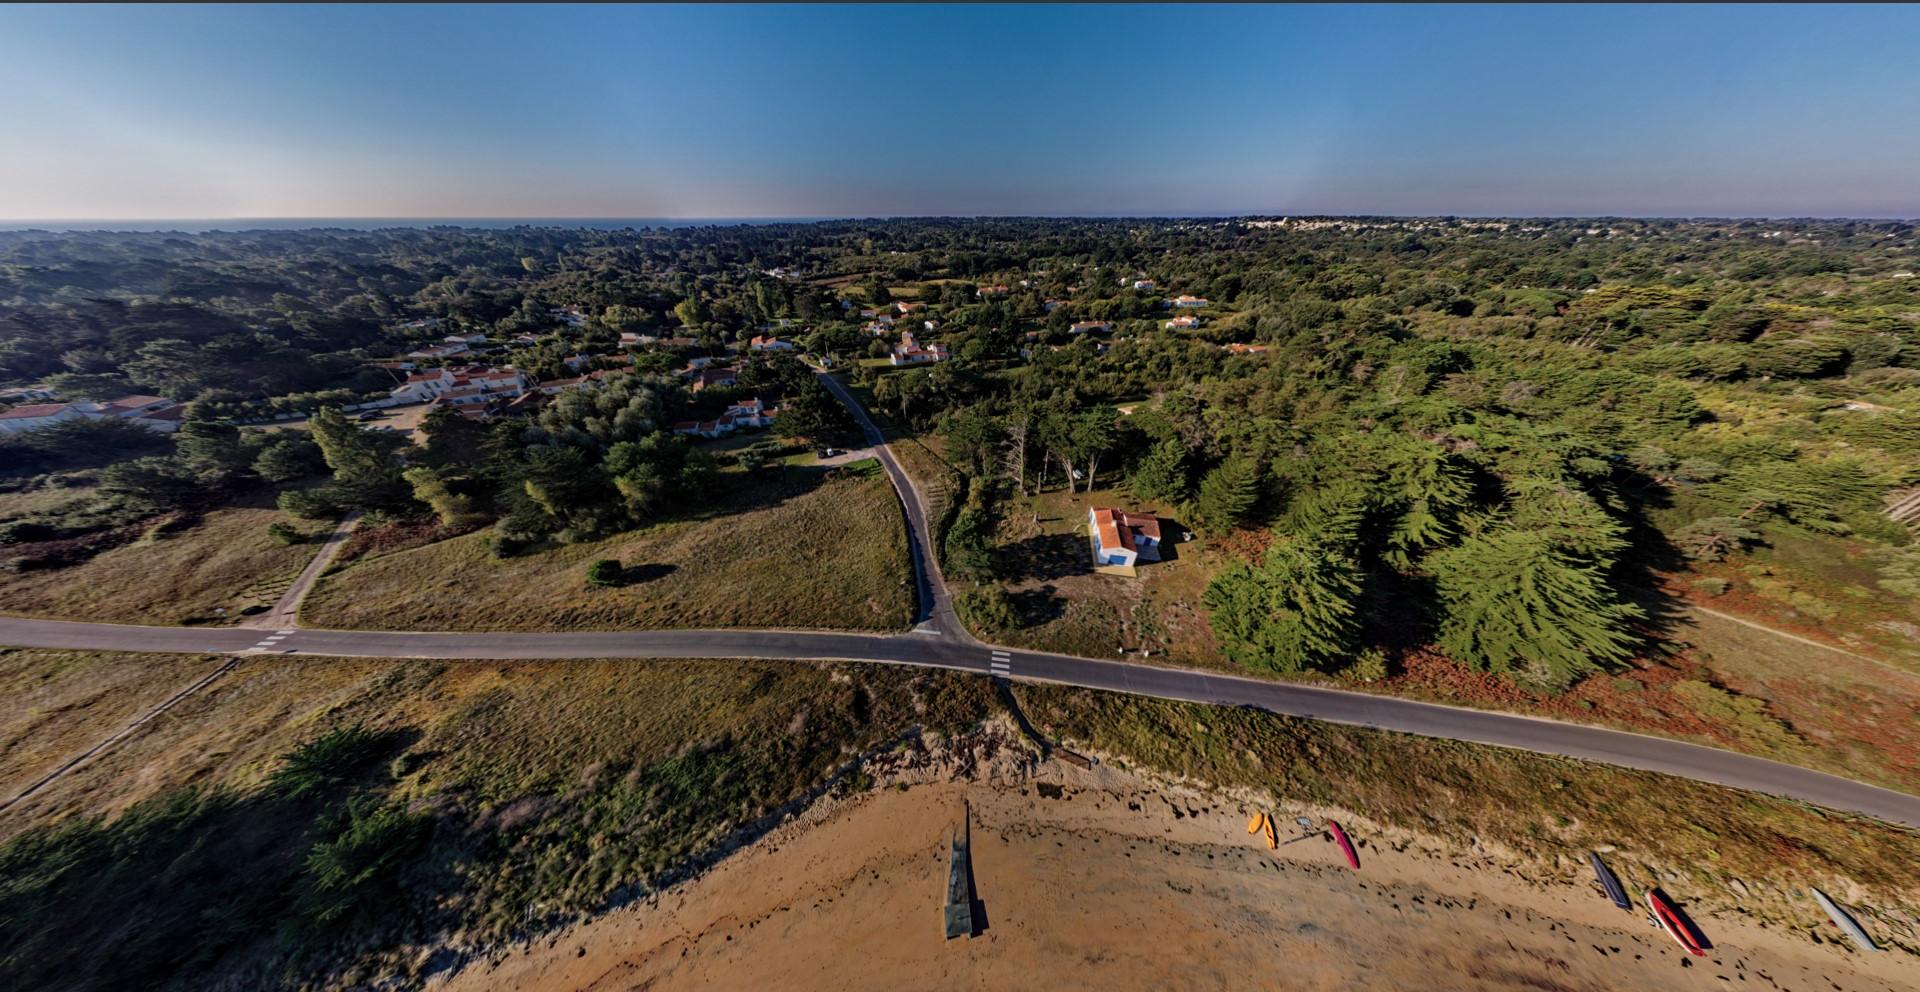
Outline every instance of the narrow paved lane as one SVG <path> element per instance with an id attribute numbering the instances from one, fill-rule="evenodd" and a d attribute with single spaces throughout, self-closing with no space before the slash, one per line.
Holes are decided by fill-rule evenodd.
<path id="1" fill-rule="evenodd" d="M 896 459 L 882 432 L 857 400 L 834 375 L 816 368 L 815 375 L 846 408 L 859 426 L 887 472 L 901 501 L 908 523 L 910 550 L 915 572 L 918 592 L 918 614 L 915 619 L 918 627 L 966 642 L 974 640 L 957 617 L 931 544 L 931 530 L 926 513 L 926 504 L 913 480 Z"/>
<path id="2" fill-rule="evenodd" d="M 1582 759 L 1775 795 L 1920 828 L 1920 798 L 1795 766 L 1678 741 L 1504 713 L 1473 710 L 1327 688 L 1279 683 L 1212 673 L 992 647 L 927 633 L 880 635 L 798 631 L 690 630 L 539 633 L 457 633 L 290 630 L 263 648 L 260 631 L 231 628 L 171 628 L 0 618 L 0 643 L 17 646 L 122 651 L 495 660 L 508 659 L 658 658 L 840 660 L 934 667 L 1216 705 L 1249 706 L 1276 713 L 1432 737 L 1472 742 Z"/>

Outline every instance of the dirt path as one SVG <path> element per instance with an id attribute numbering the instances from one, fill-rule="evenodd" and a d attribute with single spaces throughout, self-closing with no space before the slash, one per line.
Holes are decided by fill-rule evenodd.
<path id="1" fill-rule="evenodd" d="M 346 540 L 361 520 L 360 515 L 356 512 L 348 514 L 325 540 L 318 552 L 273 606 L 265 612 L 243 619 L 237 626 L 248 628 L 279 630 L 296 626 L 299 606 L 318 579 L 338 554 Z"/>
<path id="2" fill-rule="evenodd" d="M 804 816 L 651 905 L 625 908 L 528 947 L 509 949 L 429 983 L 430 989 L 547 992 L 701 989 L 1343 989 L 1556 990 L 1765 988 L 1771 990 L 1911 989 L 1919 970 L 1912 956 L 1898 951 L 1869 956 L 1794 931 L 1716 915 L 1699 921 L 1717 947 L 1707 958 L 1689 958 L 1637 914 L 1618 911 L 1572 869 L 1558 877 L 1530 877 L 1481 853 L 1394 843 L 1358 826 L 1362 871 L 1348 871 L 1334 846 L 1317 833 L 1273 852 L 1246 835 L 1244 807 L 1203 793 L 1156 787 L 1103 767 L 1090 772 L 1045 766 L 1042 781 L 1003 786 L 943 783 L 869 792 L 829 812 Z M 965 800 L 972 803 L 975 881 L 987 925 L 974 939 L 944 940 L 940 909 L 946 869 L 945 839 Z M 1292 810 L 1280 819 L 1293 832 Z"/>
<path id="3" fill-rule="evenodd" d="M 83 765 L 96 756 L 129 737 L 142 727 L 182 701 L 205 687 L 238 665 L 242 658 L 236 656 L 231 658 L 208 674 L 162 702 L 119 731 L 59 766 L 12 797 L 0 804 L 0 813 L 4 813 L 18 804 L 28 799 L 62 777 Z"/>
<path id="4" fill-rule="evenodd" d="M 1879 659 L 1763 624 L 1734 614 L 1716 610 L 1689 601 L 1685 604 L 1687 609 L 1740 625 L 1804 645 L 1843 655 L 1904 676 L 1915 676 L 1914 672 Z"/>

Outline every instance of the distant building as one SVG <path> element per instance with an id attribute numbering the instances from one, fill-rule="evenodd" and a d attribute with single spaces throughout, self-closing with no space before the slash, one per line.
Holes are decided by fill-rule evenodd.
<path id="1" fill-rule="evenodd" d="M 673 433 L 712 439 L 728 435 L 739 429 L 770 427 L 779 411 L 757 397 L 734 403 L 717 418 L 707 421 L 680 421 L 672 425 Z"/>
<path id="2" fill-rule="evenodd" d="M 30 404 L 15 406 L 0 412 L 0 434 L 23 434 L 66 421 L 85 419 L 121 419 L 159 433 L 172 433 L 178 429 L 184 409 L 165 397 L 134 394 L 103 402 L 88 401 Z"/>
<path id="3" fill-rule="evenodd" d="M 738 371 L 732 368 L 706 368 L 698 371 L 692 376 L 691 391 L 696 393 L 707 388 L 737 385 Z"/>
<path id="4" fill-rule="evenodd" d="M 1174 318 L 1165 323 L 1165 329 L 1175 330 L 1186 329 L 1195 329 L 1201 326 L 1202 322 L 1200 317 L 1188 315 Z"/>
<path id="5" fill-rule="evenodd" d="M 1114 325 L 1109 321 L 1082 321 L 1071 324 L 1070 332 L 1075 334 L 1098 333 L 1111 333 Z"/>
<path id="6" fill-rule="evenodd" d="M 428 346 L 409 352 L 407 357 L 428 360 L 435 360 L 449 358 L 468 353 L 471 349 L 466 342 L 450 342 L 437 345 Z"/>
<path id="7" fill-rule="evenodd" d="M 755 336 L 749 343 L 749 349 L 753 351 L 790 351 L 796 349 L 796 345 L 791 342 L 771 336 Z"/>
<path id="8" fill-rule="evenodd" d="M 1157 284 L 1154 280 L 1148 279 L 1136 279 L 1131 282 L 1131 288 L 1137 291 L 1151 291 L 1157 289 Z"/>
<path id="9" fill-rule="evenodd" d="M 1267 345 L 1236 343 L 1228 343 L 1222 347 L 1228 352 L 1237 355 L 1259 354 L 1269 350 Z"/>
<path id="10" fill-rule="evenodd" d="M 1188 295 L 1182 295 L 1170 301 L 1169 305 L 1176 308 L 1203 308 L 1211 305 L 1209 300 Z"/>
<path id="11" fill-rule="evenodd" d="M 529 383 L 525 375 L 513 367 L 468 366 L 460 368 L 444 368 L 415 373 L 389 392 L 392 398 L 404 403 L 443 401 L 455 405 L 466 405 L 516 397 L 527 391 Z"/>
<path id="12" fill-rule="evenodd" d="M 910 331 L 902 333 L 902 341 L 891 350 L 890 365 L 899 366 L 933 363 L 946 360 L 949 356 L 948 350 L 940 344 L 921 345 Z"/>

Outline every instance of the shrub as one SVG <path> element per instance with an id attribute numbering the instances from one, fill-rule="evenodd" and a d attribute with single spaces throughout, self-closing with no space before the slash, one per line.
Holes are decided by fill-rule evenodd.
<path id="1" fill-rule="evenodd" d="M 976 628 L 986 631 L 1004 631 L 1017 628 L 1020 624 L 1011 600 L 1003 588 L 997 585 L 986 585 L 966 591 L 956 601 L 956 605 L 964 618 Z"/>
<path id="2" fill-rule="evenodd" d="M 1369 647 L 1360 651 L 1352 662 L 1337 672 L 1340 677 L 1353 682 L 1370 683 L 1386 679 L 1390 674 L 1389 663 L 1386 653 L 1377 647 Z"/>
<path id="3" fill-rule="evenodd" d="M 615 587 L 625 585 L 625 572 L 621 562 L 616 559 L 601 559 L 593 562 L 589 567 L 587 573 L 587 584 L 592 587 Z"/>
<path id="4" fill-rule="evenodd" d="M 287 546 L 303 543 L 308 539 L 308 535 L 283 521 L 275 521 L 267 526 L 266 530 L 269 536 L 280 545 Z"/>
<path id="5" fill-rule="evenodd" d="M 1689 585 L 1711 596 L 1719 596 L 1724 594 L 1730 589 L 1731 584 L 1728 580 L 1718 577 L 1707 577 L 1692 581 Z"/>

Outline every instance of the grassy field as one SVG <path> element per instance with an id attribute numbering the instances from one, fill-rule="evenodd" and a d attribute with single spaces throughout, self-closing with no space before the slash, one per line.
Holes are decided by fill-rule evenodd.
<path id="1" fill-rule="evenodd" d="M 558 547 L 499 561 L 490 555 L 486 531 L 352 563 L 321 580 L 302 609 L 302 621 L 313 626 L 370 629 L 479 630 L 609 629 L 736 626 L 889 630 L 905 627 L 911 620 L 912 594 L 903 520 L 887 480 L 877 472 L 830 478 L 821 470 L 789 467 L 779 481 L 736 486 L 729 498 L 705 518 L 673 521 L 595 542 Z M 631 584 L 618 588 L 588 588 L 584 576 L 589 563 L 607 557 L 625 564 Z"/>
<path id="2" fill-rule="evenodd" d="M 0 857 L 0 988 L 205 988 L 217 974 L 237 988 L 279 987 L 314 954 L 360 959 L 388 974 L 420 964 L 381 955 L 396 939 L 457 932 L 479 939 L 538 927 L 651 887 L 766 826 L 769 812 L 820 793 L 849 759 L 921 725 L 934 732 L 971 726 L 993 705 L 985 680 L 888 668 L 727 662 L 440 663 L 278 658 L 247 662 L 9 816 Z M 128 712 L 146 704 L 158 663 L 148 658 L 0 654 L 0 684 L 31 683 L 52 698 L 88 698 Z M 348 884 L 324 871 L 343 860 L 375 871 Z"/>
<path id="3" fill-rule="evenodd" d="M 10 703 L 0 710 L 0 798 L 10 798 L 72 758 L 129 725 L 135 719 L 218 666 L 222 659 L 199 656 L 154 655 L 131 657 L 26 649 L 0 649 L 0 692 Z M 0 821 L 0 836 L 17 827 L 18 817 Z"/>
<path id="4" fill-rule="evenodd" d="M 158 530 L 130 544 L 111 549 L 83 563 L 63 568 L 0 574 L 0 612 L 67 619 L 150 624 L 231 623 L 248 607 L 271 605 L 317 551 L 318 542 L 283 546 L 267 535 L 267 525 L 282 520 L 312 534 L 326 525 L 297 520 L 267 506 L 215 509 L 182 530 Z"/>

